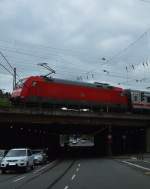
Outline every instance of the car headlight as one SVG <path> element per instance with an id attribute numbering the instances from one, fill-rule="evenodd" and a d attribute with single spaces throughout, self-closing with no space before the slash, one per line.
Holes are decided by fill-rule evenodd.
<path id="1" fill-rule="evenodd" d="M 26 162 L 28 160 L 24 159 L 20 159 L 20 162 Z"/>

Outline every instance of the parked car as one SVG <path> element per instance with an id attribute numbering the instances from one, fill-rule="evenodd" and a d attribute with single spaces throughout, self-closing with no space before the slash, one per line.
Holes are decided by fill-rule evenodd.
<path id="1" fill-rule="evenodd" d="M 30 168 L 30 169 L 34 169 L 34 157 L 30 149 L 26 148 L 16 148 L 18 149 L 13 149 L 9 150 L 5 157 L 2 159 L 1 164 L 1 170 L 3 174 L 4 172 L 5 174 L 6 170 L 10 170 L 23 169 L 26 171 Z"/>
<path id="2" fill-rule="evenodd" d="M 81 138 L 81 143 L 84 143 L 88 140 L 84 138 L 82 140 Z"/>
<path id="3" fill-rule="evenodd" d="M 75 139 L 72 141 L 72 144 L 77 144 L 78 141 Z"/>
<path id="4" fill-rule="evenodd" d="M 42 164 L 46 163 L 48 159 L 47 153 L 46 153 L 44 149 L 35 149 L 37 150 L 32 150 L 32 152 L 34 156 L 34 163 L 35 165 Z"/>
<path id="5" fill-rule="evenodd" d="M 9 150 L 5 150 L 1 149 L 0 152 L 0 164 L 2 160 L 5 156 L 8 151 Z"/>

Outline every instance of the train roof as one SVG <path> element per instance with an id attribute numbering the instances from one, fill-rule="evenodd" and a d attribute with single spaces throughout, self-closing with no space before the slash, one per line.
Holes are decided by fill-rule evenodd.
<path id="1" fill-rule="evenodd" d="M 122 88 L 115 87 L 110 85 L 107 83 L 103 83 L 95 82 L 91 83 L 76 81 L 67 80 L 55 78 L 51 78 L 43 76 L 41 77 L 48 81 L 53 82 L 65 84 L 74 85 L 83 86 L 90 87 L 94 87 L 98 88 L 96 87 L 111 89 L 116 89 L 121 90 Z"/>
<path id="2" fill-rule="evenodd" d="M 126 89 L 126 91 L 135 92 L 139 92 L 137 93 L 141 92 L 139 93 L 145 93 L 150 94 L 150 91 L 143 90 L 133 89 Z"/>

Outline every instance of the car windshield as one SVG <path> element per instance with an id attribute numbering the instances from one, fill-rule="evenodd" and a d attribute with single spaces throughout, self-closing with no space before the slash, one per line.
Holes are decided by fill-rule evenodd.
<path id="1" fill-rule="evenodd" d="M 33 150 L 33 152 L 32 150 L 33 154 L 38 154 L 43 152 L 40 150 Z"/>
<path id="2" fill-rule="evenodd" d="M 22 156 L 26 156 L 26 150 L 11 150 L 7 153 L 6 157 L 15 157 Z"/>

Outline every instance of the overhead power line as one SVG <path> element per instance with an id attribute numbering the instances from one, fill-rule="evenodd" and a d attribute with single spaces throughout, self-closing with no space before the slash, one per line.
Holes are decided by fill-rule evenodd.
<path id="1" fill-rule="evenodd" d="M 0 54 L 9 66 L 12 70 L 14 69 L 11 64 L 10 64 L 8 60 L 0 50 Z"/>
<path id="2" fill-rule="evenodd" d="M 122 50 L 115 54 L 111 57 L 107 59 L 105 58 L 100 59 L 103 60 L 104 64 L 102 65 L 107 65 L 111 66 L 112 64 L 111 65 L 112 61 L 113 61 L 119 57 L 123 54 L 129 49 L 131 48 L 136 44 L 147 35 L 148 35 L 149 31 L 150 33 L 150 28 L 148 28 L 145 32 L 141 34 L 138 38 L 129 44 L 124 48 Z M 129 71 L 130 66 L 131 68 L 131 70 L 135 70 L 135 68 L 141 64 L 141 62 L 139 65 L 139 63 L 137 64 L 136 62 L 136 66 L 133 62 L 132 64 L 127 66 L 126 63 L 124 66 L 125 70 L 124 68 L 124 73 Z M 94 69 L 90 70 L 87 72 L 81 74 L 80 76 L 82 77 L 82 75 L 85 75 L 89 73 L 94 73 L 96 70 L 96 72 L 98 71 L 98 67 L 97 67 Z M 107 76 L 112 76 L 112 74 L 110 70 L 108 75 L 108 73 L 109 72 L 103 71 L 107 73 Z M 142 62 L 142 65 L 146 67 L 147 65 L 148 67 L 148 63 L 146 62 L 144 63 Z M 104 70 L 103 67 L 102 69 Z"/>
<path id="3" fill-rule="evenodd" d="M 125 52 L 134 45 L 140 40 L 144 37 L 146 36 L 144 35 L 147 35 L 150 30 L 150 28 L 147 30 L 139 36 L 136 40 L 132 42 L 126 47 L 120 51 L 116 54 L 114 55 L 105 62 L 109 62 L 113 60 L 118 57 Z"/>
<path id="4" fill-rule="evenodd" d="M 15 80 L 15 83 L 13 84 L 13 88 L 16 84 L 16 78 L 17 76 L 19 80 L 20 78 L 20 77 L 16 72 L 16 68 L 13 67 L 3 53 L 0 51 L 0 55 L 2 58 L 3 59 L 0 63 L 0 66 L 5 70 L 11 75 L 12 75 Z M 9 69 L 1 63 L 3 63 L 3 60 L 4 60 L 7 65 L 8 65 Z"/>
<path id="5" fill-rule="evenodd" d="M 5 70 L 11 75 L 13 76 L 13 72 L 12 74 L 9 69 L 7 69 L 4 65 L 0 63 L 0 66 Z"/>
<path id="6" fill-rule="evenodd" d="M 150 3 L 150 0 L 140 0 L 140 1 L 148 3 Z"/>

